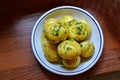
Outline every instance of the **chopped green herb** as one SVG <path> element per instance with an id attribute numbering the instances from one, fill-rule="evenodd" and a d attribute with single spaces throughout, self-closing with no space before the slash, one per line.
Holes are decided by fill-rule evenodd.
<path id="1" fill-rule="evenodd" d="M 72 50 L 72 48 L 68 47 L 66 47 L 67 51 Z"/>
<path id="2" fill-rule="evenodd" d="M 84 47 L 82 46 L 84 45 L 80 44 L 81 47 Z"/>
<path id="3" fill-rule="evenodd" d="M 60 30 L 60 26 L 55 26 L 53 29 L 53 34 L 54 36 L 58 36 Z"/>
<path id="4" fill-rule="evenodd" d="M 67 25 L 72 26 L 72 24 L 73 20 L 72 20 L 67 23 L 69 24 Z"/>

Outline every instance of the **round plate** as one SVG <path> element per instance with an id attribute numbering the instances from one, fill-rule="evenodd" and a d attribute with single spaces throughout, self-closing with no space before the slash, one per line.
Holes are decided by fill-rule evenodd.
<path id="1" fill-rule="evenodd" d="M 32 48 L 35 56 L 41 65 L 47 69 L 48 70 L 54 73 L 61 75 L 65 75 L 67 76 L 80 74 L 88 70 L 92 67 L 93 67 L 100 57 L 103 49 L 104 40 L 103 39 L 103 34 L 100 26 L 96 19 L 89 13 L 86 11 L 80 8 L 72 6 L 59 6 L 61 7 L 57 7 L 50 10 L 43 14 L 38 20 L 35 25 L 33 29 L 31 38 Z M 58 64 L 53 64 L 46 60 L 42 47 L 41 40 L 41 36 L 43 31 L 44 23 L 47 20 L 45 19 L 52 18 L 56 18 L 58 19 L 66 15 L 70 15 L 76 18 L 77 19 L 86 19 L 90 25 L 92 30 L 92 31 L 91 35 L 90 40 L 94 43 L 95 49 L 93 56 L 88 60 L 81 63 L 80 64 L 77 68 L 70 70 L 67 69 L 60 66 L 62 65 Z"/>

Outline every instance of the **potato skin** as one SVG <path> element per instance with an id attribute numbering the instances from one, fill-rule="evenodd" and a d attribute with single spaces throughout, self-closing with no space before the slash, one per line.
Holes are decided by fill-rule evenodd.
<path id="1" fill-rule="evenodd" d="M 73 25 L 70 27 L 69 28 L 69 38 L 72 39 L 70 38 L 74 39 L 79 42 L 80 41 L 82 41 L 88 39 L 91 33 L 91 29 L 87 21 L 85 20 L 79 20 L 81 21 L 77 21 L 75 25 Z"/>
<path id="2" fill-rule="evenodd" d="M 75 59 L 71 60 L 69 60 L 63 59 L 63 65 L 67 68 L 75 68 L 79 65 L 81 60 L 80 56 L 77 56 Z"/>
<path id="3" fill-rule="evenodd" d="M 67 41 L 63 41 L 63 42 L 59 44 L 57 49 L 58 53 L 60 56 L 61 57 L 64 59 L 71 60 L 75 59 L 75 58 L 81 54 L 81 47 L 78 45 L 80 44 L 73 40 L 65 40 Z"/>
<path id="4" fill-rule="evenodd" d="M 93 42 L 89 40 L 85 40 L 87 41 L 84 41 L 80 43 L 81 49 L 81 56 L 84 57 L 89 57 L 93 55 L 95 47 L 94 46 Z"/>
<path id="5" fill-rule="evenodd" d="M 60 25 L 62 24 L 58 23 L 58 20 L 54 18 L 52 18 L 48 19 L 45 23 L 44 28 L 45 35 L 48 41 L 53 44 L 57 44 L 61 42 L 62 41 L 66 40 L 68 36 L 68 31 L 66 27 Z"/>
<path id="6" fill-rule="evenodd" d="M 45 56 L 48 61 L 58 63 L 60 61 L 60 57 L 57 52 L 57 45 L 50 44 L 46 38 L 45 37 L 44 32 L 42 35 L 42 45 L 44 53 Z"/>

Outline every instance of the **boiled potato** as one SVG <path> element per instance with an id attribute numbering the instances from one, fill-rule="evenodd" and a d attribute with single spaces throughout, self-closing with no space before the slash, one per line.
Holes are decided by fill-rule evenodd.
<path id="1" fill-rule="evenodd" d="M 48 41 L 53 44 L 57 44 L 62 41 L 66 40 L 66 39 L 68 36 L 68 32 L 67 27 L 61 26 L 59 22 L 58 24 L 58 20 L 54 18 L 52 18 L 48 19 L 45 23 L 44 28 L 45 35 Z"/>
<path id="2" fill-rule="evenodd" d="M 45 26 L 54 25 L 56 25 L 58 21 L 58 20 L 54 18 L 50 18 L 45 21 Z"/>
<path id="3" fill-rule="evenodd" d="M 66 15 L 62 17 L 59 22 L 64 26 L 69 27 L 73 25 L 73 23 L 74 25 L 76 21 L 74 17 L 69 15 Z"/>
<path id="4" fill-rule="evenodd" d="M 78 45 L 80 44 L 73 40 L 67 40 L 62 42 L 58 45 L 58 46 L 57 50 L 59 55 L 64 59 L 70 60 L 74 59 L 81 54 L 81 47 Z"/>
<path id="5" fill-rule="evenodd" d="M 77 21 L 75 25 L 73 25 L 70 27 L 69 28 L 69 38 L 75 39 L 77 41 L 81 41 L 85 40 L 90 36 L 91 30 L 91 29 L 87 21 L 85 20 L 79 20 L 81 21 Z"/>
<path id="6" fill-rule="evenodd" d="M 71 60 L 69 60 L 63 59 L 63 65 L 67 68 L 75 68 L 79 65 L 81 60 L 80 56 L 77 56 L 75 59 Z"/>
<path id="7" fill-rule="evenodd" d="M 84 41 L 80 43 L 81 49 L 81 56 L 84 57 L 89 57 L 93 55 L 94 51 L 95 48 L 93 43 L 91 42 L 93 41 L 87 40 L 85 41 Z"/>
<path id="8" fill-rule="evenodd" d="M 57 64 L 60 60 L 60 57 L 57 52 L 57 45 L 50 44 L 45 37 L 44 33 L 42 36 L 42 45 L 44 53 L 45 56 L 48 61 L 53 62 L 57 62 Z"/>

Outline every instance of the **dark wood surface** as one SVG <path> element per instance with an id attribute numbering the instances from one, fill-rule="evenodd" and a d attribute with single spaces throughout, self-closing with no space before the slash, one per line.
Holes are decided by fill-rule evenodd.
<path id="1" fill-rule="evenodd" d="M 60 80 L 64 79 L 75 80 L 80 79 L 83 77 L 96 75 L 115 71 L 120 71 L 120 8 L 120 0 L 64 0 L 66 1 L 60 0 L 48 0 L 44 1 L 40 0 L 2 0 L 0 3 L 0 80 L 28 80 L 38 80 L 36 79 L 43 80 L 54 80 L 58 79 Z M 66 77 L 54 74 L 48 71 L 39 64 L 34 55 L 31 46 L 31 35 L 33 27 L 38 18 L 45 12 L 48 10 L 57 6 L 61 6 L 62 5 L 71 5 L 79 7 L 84 9 L 91 13 L 97 19 L 100 24 L 104 34 L 104 48 L 102 54 L 102 55 L 97 63 L 88 71 L 82 74 L 74 76 Z"/>

